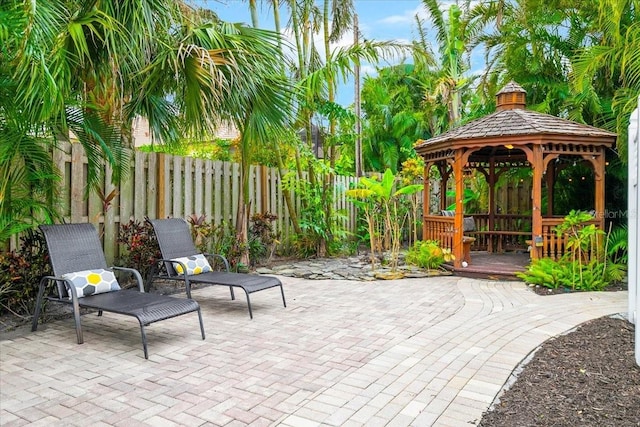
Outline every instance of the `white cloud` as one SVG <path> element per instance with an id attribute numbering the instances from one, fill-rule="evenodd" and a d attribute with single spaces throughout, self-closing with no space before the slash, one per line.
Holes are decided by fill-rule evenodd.
<path id="1" fill-rule="evenodd" d="M 378 74 L 377 69 L 376 67 L 368 64 L 361 66 L 361 74 L 364 75 L 372 77 L 377 75 Z"/>
<path id="2" fill-rule="evenodd" d="M 376 22 L 376 24 L 383 25 L 402 25 L 400 24 L 412 25 L 415 21 L 415 16 L 417 15 L 422 18 L 426 15 L 426 12 L 422 5 L 420 5 L 414 9 L 406 10 L 402 14 L 392 15 L 380 20 Z"/>

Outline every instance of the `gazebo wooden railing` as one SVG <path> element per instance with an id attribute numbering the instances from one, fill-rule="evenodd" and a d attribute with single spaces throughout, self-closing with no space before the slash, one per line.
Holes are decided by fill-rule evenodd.
<path id="1" fill-rule="evenodd" d="M 560 236 L 557 235 L 555 228 L 559 225 L 564 222 L 564 217 L 543 217 L 542 222 L 542 246 L 536 246 L 534 250 L 538 251 L 539 257 L 557 259 L 566 254 L 569 237 L 566 233 Z M 599 228 L 601 220 L 595 219 L 594 220 L 584 223 L 585 226 L 592 224 Z"/>
<path id="2" fill-rule="evenodd" d="M 500 224 L 504 229 L 489 231 L 484 224 L 488 224 L 486 214 L 473 214 L 476 223 L 476 227 L 481 229 L 473 232 L 466 232 L 465 235 L 476 237 L 476 241 L 472 244 L 472 250 L 486 250 L 490 248 L 494 251 L 519 249 L 524 251 L 529 246 L 538 253 L 538 258 L 543 257 L 547 258 L 558 259 L 566 253 L 569 234 L 558 236 L 554 229 L 564 221 L 564 217 L 542 218 L 543 231 L 541 247 L 536 245 L 531 237 L 531 231 L 520 231 L 516 228 L 531 218 L 520 215 L 496 215 L 496 224 Z M 435 215 L 428 215 L 423 217 L 424 225 L 424 240 L 437 240 L 441 247 L 453 250 L 453 240 L 454 218 Z M 592 224 L 599 226 L 599 220 L 595 219 L 584 224 L 587 225 Z M 490 246 L 491 239 L 495 240 Z"/>
<path id="3" fill-rule="evenodd" d="M 423 218 L 423 240 L 437 240 L 441 248 L 453 250 L 453 217 L 434 215 L 425 215 Z"/>
<path id="4" fill-rule="evenodd" d="M 453 250 L 453 238 L 454 218 L 434 215 L 427 215 L 423 217 L 423 240 L 434 240 L 438 241 L 441 248 Z"/>
<path id="5" fill-rule="evenodd" d="M 526 215 L 506 214 L 497 214 L 493 216 L 493 227 L 491 227 L 490 214 L 472 214 L 475 225 L 475 230 L 464 234 L 477 238 L 473 245 L 473 250 L 485 250 L 491 252 L 506 250 L 526 250 L 528 245 L 524 241 L 531 238 L 531 217 Z"/>

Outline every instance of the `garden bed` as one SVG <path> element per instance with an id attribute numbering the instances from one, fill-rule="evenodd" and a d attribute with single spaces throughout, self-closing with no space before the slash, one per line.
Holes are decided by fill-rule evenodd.
<path id="1" fill-rule="evenodd" d="M 640 369 L 634 362 L 634 326 L 625 320 L 619 318 L 603 317 L 584 324 L 571 333 L 554 338 L 544 343 L 518 375 L 516 381 L 500 398 L 494 409 L 485 413 L 479 425 L 483 427 L 512 426 L 608 426 L 623 427 L 640 426 Z"/>

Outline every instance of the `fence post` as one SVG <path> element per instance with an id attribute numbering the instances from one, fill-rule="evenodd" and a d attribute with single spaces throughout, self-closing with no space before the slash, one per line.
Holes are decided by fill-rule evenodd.
<path id="1" fill-rule="evenodd" d="M 268 168 L 264 165 L 260 165 L 260 186 L 261 192 L 260 205 L 261 213 L 266 213 L 268 210 L 268 199 L 267 195 L 268 187 Z"/>
<path id="2" fill-rule="evenodd" d="M 166 196 L 165 176 L 166 172 L 165 165 L 165 153 L 158 153 L 157 158 L 157 193 L 156 206 L 157 218 L 165 218 L 166 216 L 165 206 Z"/>

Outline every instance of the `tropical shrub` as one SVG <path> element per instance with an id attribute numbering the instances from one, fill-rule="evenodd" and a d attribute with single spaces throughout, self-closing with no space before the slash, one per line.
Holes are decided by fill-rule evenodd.
<path id="1" fill-rule="evenodd" d="M 343 242 L 348 237 L 345 229 L 345 218 L 344 211 L 327 208 L 333 205 L 333 196 L 335 188 L 315 178 L 314 181 L 297 179 L 295 173 L 288 173 L 284 178 L 282 184 L 283 189 L 295 193 L 300 200 L 299 221 L 300 232 L 293 236 L 291 240 L 296 256 L 301 257 L 333 255 L 342 252 L 344 246 Z M 313 161 L 314 173 L 319 175 L 332 173 L 331 169 L 319 161 Z"/>
<path id="2" fill-rule="evenodd" d="M 33 312 L 39 284 L 42 277 L 51 274 L 47 250 L 44 238 L 40 232 L 32 230 L 26 230 L 21 238 L 21 246 L 17 251 L 0 254 L 0 313 L 11 313 L 18 316 L 26 316 Z"/>
<path id="3" fill-rule="evenodd" d="M 376 250 L 380 245 L 379 237 L 383 239 L 382 247 L 390 249 L 390 263 L 393 271 L 397 268 L 398 259 L 402 236 L 403 228 L 410 210 L 403 202 L 404 196 L 412 195 L 422 190 L 423 186 L 419 184 L 401 186 L 396 189 L 396 177 L 391 170 L 387 169 L 381 179 L 364 177 L 360 179 L 359 188 L 347 190 L 346 194 L 363 210 L 369 231 L 372 267 L 375 267 L 376 257 Z"/>
<path id="4" fill-rule="evenodd" d="M 122 245 L 122 250 L 117 263 L 122 266 L 137 269 L 141 274 L 143 278 L 147 277 L 152 267 L 158 259 L 162 259 L 153 227 L 146 221 L 140 222 L 132 218 L 128 223 L 122 224 L 120 226 L 117 242 Z"/>
<path id="5" fill-rule="evenodd" d="M 270 259 L 273 255 L 278 242 L 276 234 L 273 229 L 273 223 L 277 218 L 277 216 L 268 212 L 263 213 L 257 213 L 253 215 L 250 220 L 249 237 L 249 257 L 253 266 L 265 258 Z"/>
<path id="6" fill-rule="evenodd" d="M 232 158 L 232 151 L 237 147 L 237 142 L 224 139 L 217 138 L 212 140 L 207 140 L 183 142 L 178 144 L 156 144 L 137 147 L 138 151 L 147 152 L 164 153 L 189 157 L 213 160 L 227 161 L 236 160 Z"/>
<path id="7" fill-rule="evenodd" d="M 625 268 L 621 264 L 599 261 L 595 259 L 582 264 L 564 257 L 558 260 L 543 258 L 533 261 L 526 271 L 521 273 L 515 273 L 518 277 L 528 283 L 546 287 L 552 289 L 562 288 L 585 291 L 601 291 L 613 282 L 622 280 L 625 274 Z"/>
<path id="8" fill-rule="evenodd" d="M 437 241 L 431 240 L 427 240 L 425 241 L 416 241 L 414 245 L 409 250 L 406 255 L 405 261 L 409 264 L 415 265 L 422 268 L 431 269 L 438 269 L 445 261 L 445 254 Z"/>
<path id="9" fill-rule="evenodd" d="M 552 289 L 563 288 L 569 288 L 573 287 L 574 281 L 574 277 L 572 273 L 572 264 L 568 262 L 549 258 L 542 258 L 533 261 L 528 267 L 527 271 L 515 274 L 521 279 L 530 284 L 542 286 Z"/>
<path id="10" fill-rule="evenodd" d="M 225 222 L 217 225 L 207 221 L 204 215 L 199 216 L 191 215 L 187 219 L 191 226 L 192 237 L 197 248 L 200 252 L 224 255 L 234 269 L 241 267 L 240 259 L 245 250 L 248 250 L 251 266 L 255 266 L 263 260 L 272 256 L 278 241 L 272 223 L 278 218 L 275 214 L 267 213 L 257 213 L 252 216 L 246 246 L 235 239 L 236 231 L 234 227 Z"/>
<path id="11" fill-rule="evenodd" d="M 518 277 L 529 283 L 554 289 L 562 287 L 574 290 L 591 291 L 602 290 L 612 283 L 623 279 L 625 274 L 625 266 L 614 259 L 610 259 L 603 244 L 605 240 L 604 232 L 596 228 L 594 224 L 586 224 L 594 218 L 588 213 L 572 210 L 556 229 L 558 235 L 567 234 L 567 252 L 558 260 L 544 258 L 533 261 L 525 272 L 517 273 Z"/>
<path id="12" fill-rule="evenodd" d="M 628 227 L 624 225 L 614 229 L 608 236 L 607 241 L 607 255 L 615 262 L 619 262 L 624 265 L 628 265 Z"/>

